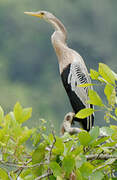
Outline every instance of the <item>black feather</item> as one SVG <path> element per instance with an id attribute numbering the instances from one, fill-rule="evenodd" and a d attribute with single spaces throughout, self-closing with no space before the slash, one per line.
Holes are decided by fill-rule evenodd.
<path id="1" fill-rule="evenodd" d="M 71 67 L 70 63 L 67 67 L 68 68 L 65 68 L 61 75 L 61 78 L 65 89 L 68 95 L 70 102 L 75 113 L 75 114 L 80 110 L 84 108 L 86 108 L 82 101 L 81 102 L 80 97 L 77 96 L 77 95 L 72 89 L 70 84 L 68 84 L 68 77 L 70 73 L 70 65 Z M 87 83 L 87 78 L 86 80 L 85 74 L 81 73 L 81 72 L 80 68 L 77 68 L 75 69 L 79 80 L 81 81 L 81 85 L 83 83 Z M 87 120 L 88 120 L 87 118 L 83 119 L 74 118 L 74 121 L 76 121 L 80 122 L 83 128 L 84 129 L 88 131 L 91 129 L 87 129 Z M 92 127 L 94 122 L 94 117 L 92 114 L 92 117 L 88 117 L 88 118 L 92 118 L 91 119 Z M 77 82 L 75 82 L 75 86 L 77 86 Z M 92 104 L 91 107 L 93 107 Z M 90 128 L 90 123 L 89 126 Z"/>

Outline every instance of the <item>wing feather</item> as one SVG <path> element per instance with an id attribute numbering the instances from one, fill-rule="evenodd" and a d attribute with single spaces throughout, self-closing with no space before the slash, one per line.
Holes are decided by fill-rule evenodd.
<path id="1" fill-rule="evenodd" d="M 88 108 L 91 106 L 85 102 L 88 100 L 88 87 L 79 87 L 77 86 L 83 84 L 87 83 L 91 83 L 90 78 L 85 68 L 84 70 L 78 63 L 75 62 L 71 64 L 70 68 L 70 72 L 68 78 L 68 84 L 72 85 L 71 86 L 72 91 L 76 92 L 75 93 L 85 106 Z"/>

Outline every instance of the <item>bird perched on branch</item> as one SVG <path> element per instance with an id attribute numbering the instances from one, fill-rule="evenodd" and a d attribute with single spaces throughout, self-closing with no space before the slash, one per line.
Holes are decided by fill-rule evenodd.
<path id="1" fill-rule="evenodd" d="M 72 126 L 72 122 L 75 115 L 75 113 L 71 112 L 70 112 L 66 114 L 63 121 L 61 129 L 61 135 L 64 135 L 65 132 L 67 132 L 71 135 L 76 134 L 81 132 L 82 130 L 76 127 L 70 127 Z"/>
<path id="2" fill-rule="evenodd" d="M 25 14 L 37 17 L 42 19 L 46 21 L 51 24 L 54 28 L 55 30 L 51 37 L 52 44 L 55 50 L 56 54 L 58 58 L 59 68 L 61 77 L 64 87 L 66 91 L 75 114 L 80 110 L 84 108 L 92 108 L 93 106 L 89 104 L 87 104 L 88 96 L 88 87 L 78 87 L 78 85 L 87 83 L 91 83 L 91 81 L 85 64 L 81 56 L 75 51 L 67 46 L 66 42 L 67 34 L 66 29 L 59 19 L 49 12 L 45 11 L 40 11 L 36 12 L 25 12 Z M 88 131 L 92 128 L 94 121 L 94 115 L 92 115 L 84 119 L 79 119 L 75 117 L 74 116 L 74 120 L 80 122 L 80 123 L 84 129 Z"/>

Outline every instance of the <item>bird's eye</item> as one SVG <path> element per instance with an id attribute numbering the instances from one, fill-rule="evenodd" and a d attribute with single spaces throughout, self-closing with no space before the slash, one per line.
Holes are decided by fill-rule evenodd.
<path id="1" fill-rule="evenodd" d="M 39 13 L 42 15 L 44 15 L 44 12 Z"/>

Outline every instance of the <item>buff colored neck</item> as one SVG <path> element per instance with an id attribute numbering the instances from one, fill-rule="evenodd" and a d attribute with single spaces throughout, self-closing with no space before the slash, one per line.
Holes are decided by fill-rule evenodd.
<path id="1" fill-rule="evenodd" d="M 66 30 L 63 24 L 57 19 L 52 19 L 50 22 L 53 26 L 55 30 L 56 31 L 52 34 L 51 39 L 53 46 L 58 57 L 58 60 L 61 61 L 61 57 L 65 48 L 67 48 L 66 42 L 66 38 L 67 34 Z"/>

